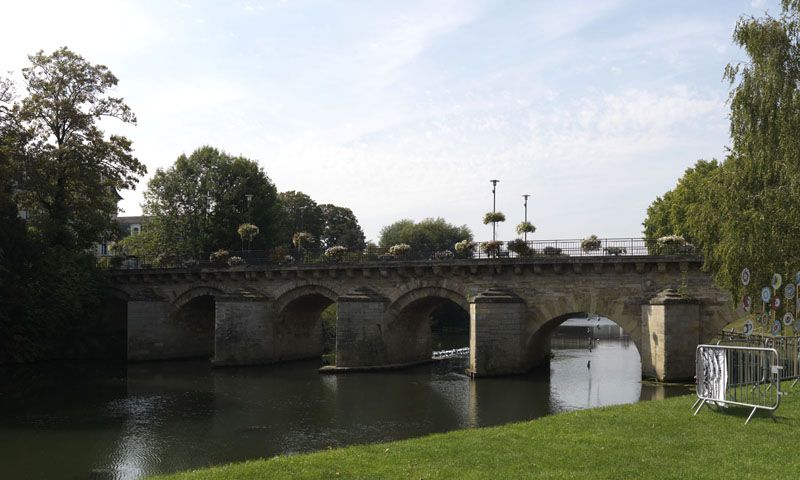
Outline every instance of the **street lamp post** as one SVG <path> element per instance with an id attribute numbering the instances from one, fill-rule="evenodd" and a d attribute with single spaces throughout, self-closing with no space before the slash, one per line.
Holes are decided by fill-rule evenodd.
<path id="1" fill-rule="evenodd" d="M 252 222 L 251 203 L 254 196 L 253 194 L 246 194 L 245 197 L 246 197 L 248 214 L 248 222 Z"/>
<path id="2" fill-rule="evenodd" d="M 499 181 L 500 180 L 493 179 L 489 181 L 492 183 L 493 187 L 492 191 L 493 195 L 493 208 L 492 213 L 494 214 L 496 211 L 496 185 Z M 496 241 L 496 221 L 492 221 L 493 227 L 493 242 Z"/>
<path id="3" fill-rule="evenodd" d="M 523 195 L 522 195 L 524 199 L 524 221 L 527 225 L 528 218 L 527 217 L 527 209 L 528 199 L 530 195 L 531 194 L 525 194 Z M 524 232 L 524 240 L 527 244 L 527 228 Z"/>

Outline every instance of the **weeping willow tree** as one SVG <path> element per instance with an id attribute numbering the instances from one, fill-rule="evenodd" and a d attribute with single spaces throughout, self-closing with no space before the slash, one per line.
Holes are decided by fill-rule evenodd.
<path id="1" fill-rule="evenodd" d="M 731 144 L 729 154 L 718 168 L 701 168 L 688 172 L 690 189 L 679 187 L 650 205 L 644 231 L 682 233 L 696 241 L 705 257 L 706 267 L 714 273 L 718 283 L 738 297 L 743 293 L 739 275 L 744 267 L 749 267 L 753 274 L 750 287 L 767 286 L 773 272 L 793 275 L 800 267 L 800 0 L 783 0 L 779 17 L 742 17 L 734 29 L 733 40 L 747 55 L 747 61 L 726 66 L 725 77 L 730 83 L 730 126 Z M 677 213 L 672 217 L 664 211 Z"/>

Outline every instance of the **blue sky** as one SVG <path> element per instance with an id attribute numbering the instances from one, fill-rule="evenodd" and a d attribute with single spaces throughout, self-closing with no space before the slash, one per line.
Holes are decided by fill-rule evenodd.
<path id="1" fill-rule="evenodd" d="M 491 209 L 491 178 L 498 178 L 497 205 L 509 219 L 497 229 L 499 238 L 511 239 L 523 213 L 521 194 L 530 193 L 529 219 L 538 227 L 533 239 L 639 236 L 647 205 L 669 188 L 699 158 L 721 158 L 729 142 L 726 101 L 729 87 L 721 78 L 725 64 L 744 59 L 730 37 L 740 15 L 779 14 L 779 1 L 489 1 L 264 1 L 217 2 L 173 1 L 92 1 L 48 2 L 31 0 L 4 5 L 5 26 L 0 32 L 0 71 L 20 70 L 28 54 L 67 45 L 94 63 L 105 63 L 121 81 L 116 93 L 125 98 L 139 118 L 135 128 L 109 123 L 106 130 L 127 134 L 151 174 L 205 143 L 258 161 L 280 190 L 302 190 L 317 201 L 351 207 L 370 238 L 377 240 L 380 227 L 399 219 L 442 216 L 452 223 L 470 225 L 477 239 L 491 237 L 491 226 L 481 225 L 482 214 Z M 139 214 L 146 178 L 135 191 L 123 194 L 124 215 Z"/>

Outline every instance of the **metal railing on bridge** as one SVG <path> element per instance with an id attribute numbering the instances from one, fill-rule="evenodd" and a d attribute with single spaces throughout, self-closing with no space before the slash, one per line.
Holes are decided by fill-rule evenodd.
<path id="1" fill-rule="evenodd" d="M 665 245 L 655 240 L 640 238 L 606 238 L 589 241 L 585 239 L 549 240 L 481 242 L 473 242 L 460 251 L 455 248 L 445 250 L 423 249 L 412 249 L 402 252 L 385 247 L 371 247 L 357 251 L 347 251 L 316 248 L 292 248 L 280 247 L 270 250 L 229 251 L 227 255 L 214 256 L 214 252 L 205 252 L 195 255 L 119 256 L 101 257 L 100 262 L 102 266 L 113 269 L 193 268 L 208 267 L 221 267 L 243 265 L 313 265 L 322 264 L 358 264 L 390 262 L 438 262 L 450 260 L 471 260 L 542 259 L 566 257 L 679 256 L 690 256 L 696 253 L 693 245 Z"/>

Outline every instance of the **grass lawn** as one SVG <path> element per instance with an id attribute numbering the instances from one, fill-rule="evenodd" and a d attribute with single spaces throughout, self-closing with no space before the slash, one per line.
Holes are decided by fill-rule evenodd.
<path id="1" fill-rule="evenodd" d="M 523 478 L 694 479 L 747 478 L 800 479 L 800 384 L 782 398 L 781 405 L 772 417 L 759 411 L 748 425 L 743 424 L 750 410 L 737 408 L 713 411 L 706 407 L 694 418 L 690 409 L 695 397 L 689 396 L 552 415 L 531 421 L 489 428 L 463 430 L 382 444 L 356 446 L 301 455 L 283 456 L 175 474 L 159 479 L 264 479 L 393 478 L 412 479 L 455 478 L 459 479 L 488 478 L 496 479 Z"/>

